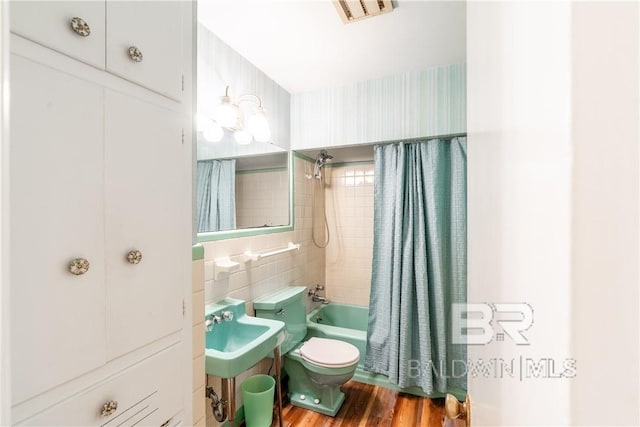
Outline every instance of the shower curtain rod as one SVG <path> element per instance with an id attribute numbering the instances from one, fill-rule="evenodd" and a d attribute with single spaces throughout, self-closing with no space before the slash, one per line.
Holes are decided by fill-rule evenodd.
<path id="1" fill-rule="evenodd" d="M 372 145 L 385 145 L 397 143 L 401 142 L 412 143 L 421 142 L 426 140 L 437 139 L 450 139 L 458 137 L 467 137 L 466 131 L 465 133 L 459 133 L 445 134 L 433 136 L 421 137 L 394 140 L 390 140 L 376 143 L 372 143 Z"/>

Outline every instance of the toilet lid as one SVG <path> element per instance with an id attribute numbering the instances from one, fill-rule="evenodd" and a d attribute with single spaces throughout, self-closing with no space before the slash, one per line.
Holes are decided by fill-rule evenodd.
<path id="1" fill-rule="evenodd" d="M 318 366 L 338 368 L 351 366 L 358 362 L 360 357 L 359 350 L 352 344 L 342 341 L 331 339 L 313 337 L 304 343 L 300 349 L 300 354 L 303 359 Z"/>

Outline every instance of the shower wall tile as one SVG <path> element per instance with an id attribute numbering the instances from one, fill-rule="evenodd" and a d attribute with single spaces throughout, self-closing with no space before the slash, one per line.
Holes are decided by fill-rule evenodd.
<path id="1" fill-rule="evenodd" d="M 306 179 L 306 171 L 310 169 L 309 162 L 299 158 L 294 158 L 294 231 L 288 232 L 203 243 L 205 251 L 204 269 L 205 285 L 205 303 L 209 304 L 229 297 L 247 300 L 247 314 L 254 315 L 252 300 L 291 285 L 313 286 L 317 283 L 325 284 L 325 249 L 316 247 L 312 241 L 312 222 L 313 199 L 315 180 Z M 301 243 L 300 250 L 265 258 L 256 262 L 244 262 L 243 255 L 245 251 L 262 252 L 285 247 L 288 242 Z M 264 360 L 253 368 L 236 378 L 237 388 L 236 400 L 238 408 L 242 403 L 240 388 L 241 381 L 251 375 L 268 372 L 270 361 Z M 227 256 L 240 263 L 240 269 L 230 273 L 216 273 L 214 263 L 215 258 Z M 217 427 L 221 425 L 212 416 L 208 409 L 206 421 L 207 427 Z M 216 391 L 220 391 L 220 379 L 209 375 L 208 382 Z M 322 208 L 320 194 L 315 207 Z M 314 305 L 308 300 L 308 310 Z M 322 238 L 324 233 L 320 230 Z"/>
<path id="2" fill-rule="evenodd" d="M 291 94 L 291 146 L 295 150 L 359 144 L 466 132 L 466 64 L 454 64 L 354 83 L 345 86 L 295 94 Z"/>
<path id="3" fill-rule="evenodd" d="M 327 182 L 326 191 L 327 215 L 331 239 L 325 254 L 327 295 L 333 301 L 364 306 L 368 306 L 369 302 L 373 240 L 373 190 L 374 172 L 373 163 L 368 164 L 358 164 L 327 168 Z"/>

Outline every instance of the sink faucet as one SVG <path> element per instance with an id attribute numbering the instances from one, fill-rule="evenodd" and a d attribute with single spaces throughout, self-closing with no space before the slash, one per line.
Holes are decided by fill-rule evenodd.
<path id="1" fill-rule="evenodd" d="M 205 318 L 205 325 L 206 331 L 212 331 L 215 324 L 217 324 L 221 323 L 222 319 L 221 317 L 215 314 L 211 314 Z"/>
<path id="2" fill-rule="evenodd" d="M 211 314 L 205 318 L 205 325 L 206 331 L 212 331 L 215 325 L 215 324 L 219 324 L 223 321 L 227 322 L 233 319 L 234 314 L 231 310 L 227 310 L 222 312 L 218 315 L 219 314 Z"/>

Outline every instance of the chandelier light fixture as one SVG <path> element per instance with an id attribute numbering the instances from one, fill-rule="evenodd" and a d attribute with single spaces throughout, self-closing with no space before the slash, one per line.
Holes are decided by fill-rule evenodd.
<path id="1" fill-rule="evenodd" d="M 229 95 L 229 86 L 225 87 L 225 95 L 220 98 L 220 102 L 214 119 L 210 117 L 202 115 L 198 115 L 198 130 L 202 132 L 203 138 L 210 142 L 219 142 L 224 136 L 225 129 L 233 133 L 235 141 L 241 145 L 250 144 L 254 139 L 259 142 L 269 142 L 271 138 L 271 131 L 260 98 L 256 95 L 251 94 L 243 95 L 234 102 Z M 249 116 L 245 126 L 245 120 L 243 112 L 240 108 L 240 104 L 244 102 L 252 104 L 252 114 Z"/>

